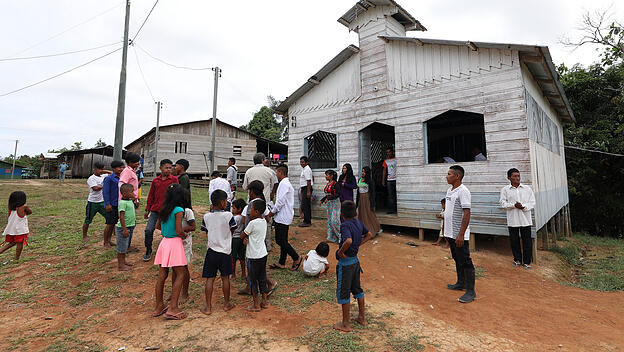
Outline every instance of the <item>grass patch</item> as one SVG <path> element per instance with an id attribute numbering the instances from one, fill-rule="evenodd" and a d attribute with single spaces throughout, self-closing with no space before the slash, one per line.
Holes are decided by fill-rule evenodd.
<path id="1" fill-rule="evenodd" d="M 487 277 L 487 269 L 482 267 L 476 267 L 475 270 L 475 278 L 478 279 Z"/>
<path id="2" fill-rule="evenodd" d="M 349 352 L 368 351 L 372 349 L 362 338 L 359 334 L 353 332 L 347 333 L 340 332 L 334 329 L 328 330 L 328 328 L 320 328 L 311 332 L 303 338 L 305 342 L 313 352 Z"/>
<path id="3" fill-rule="evenodd" d="M 425 346 L 420 343 L 420 336 L 414 335 L 405 338 L 399 337 L 391 337 L 387 343 L 392 347 L 394 351 L 401 352 L 419 351 L 424 350 Z"/>

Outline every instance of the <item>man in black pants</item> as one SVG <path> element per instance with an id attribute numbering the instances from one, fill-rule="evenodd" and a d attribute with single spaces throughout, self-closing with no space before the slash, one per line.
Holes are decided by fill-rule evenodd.
<path id="1" fill-rule="evenodd" d="M 469 226 L 471 211 L 471 196 L 470 192 L 466 186 L 461 183 L 464 175 L 464 169 L 458 165 L 454 165 L 449 168 L 446 178 L 447 183 L 451 185 L 446 194 L 446 205 L 444 215 L 444 236 L 447 237 L 450 245 L 451 253 L 456 265 L 457 279 L 457 283 L 447 285 L 447 288 L 453 290 L 466 290 L 465 294 L 457 300 L 462 303 L 471 303 L 476 297 L 475 288 L 475 268 L 470 256 L 469 245 L 470 231 Z"/>
<path id="2" fill-rule="evenodd" d="M 276 174 L 279 181 L 279 185 L 277 189 L 276 201 L 274 206 L 268 215 L 274 219 L 275 231 L 275 238 L 276 242 L 280 247 L 280 253 L 279 262 L 268 266 L 273 269 L 281 268 L 285 268 L 287 256 L 291 257 L 293 261 L 292 269 L 295 270 L 301 265 L 302 259 L 297 253 L 288 241 L 289 226 L 292 222 L 294 214 L 294 190 L 288 178 L 288 169 L 286 165 L 281 165 L 276 169 Z"/>
<path id="3" fill-rule="evenodd" d="M 308 159 L 305 155 L 300 158 L 300 164 L 302 168 L 300 179 L 301 202 L 301 206 L 304 219 L 299 225 L 299 227 L 307 227 L 311 226 L 311 202 L 313 181 L 312 176 L 312 171 L 308 163 Z"/>
<path id="4" fill-rule="evenodd" d="M 507 214 L 507 222 L 511 247 L 514 258 L 513 265 L 518 266 L 523 265 L 525 269 L 531 269 L 532 255 L 532 245 L 531 230 L 532 222 L 531 211 L 535 205 L 535 198 L 532 189 L 528 186 L 520 183 L 520 173 L 518 169 L 514 168 L 507 171 L 507 177 L 511 184 L 502 188 L 500 194 L 500 202 L 501 208 L 505 209 Z M 522 240 L 522 247 L 520 243 L 520 237 Z"/>

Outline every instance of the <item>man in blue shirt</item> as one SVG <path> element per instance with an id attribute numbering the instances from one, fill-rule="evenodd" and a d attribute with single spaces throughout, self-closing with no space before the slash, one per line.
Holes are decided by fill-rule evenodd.
<path id="1" fill-rule="evenodd" d="M 59 180 L 60 183 L 65 181 L 65 173 L 69 166 L 68 165 L 66 162 L 67 161 L 62 161 L 58 168 Z"/>
<path id="2" fill-rule="evenodd" d="M 104 247 L 108 248 L 116 245 L 110 241 L 111 239 L 114 228 L 118 221 L 119 184 L 119 176 L 125 166 L 122 161 L 115 160 L 111 162 L 111 167 L 114 172 L 103 180 L 103 194 L 105 205 L 105 214 L 106 226 L 104 230 Z"/>

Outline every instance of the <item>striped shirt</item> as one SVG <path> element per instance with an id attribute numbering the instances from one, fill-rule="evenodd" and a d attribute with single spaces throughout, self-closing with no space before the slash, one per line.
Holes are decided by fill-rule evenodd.
<path id="1" fill-rule="evenodd" d="M 463 215 L 463 209 L 471 209 L 471 196 L 470 192 L 466 186 L 463 184 L 453 190 L 451 186 L 447 191 L 446 196 L 446 201 L 444 215 L 444 237 L 456 239 L 460 231 Z M 468 225 L 464 233 L 464 240 L 469 240 L 470 236 L 470 229 Z"/>

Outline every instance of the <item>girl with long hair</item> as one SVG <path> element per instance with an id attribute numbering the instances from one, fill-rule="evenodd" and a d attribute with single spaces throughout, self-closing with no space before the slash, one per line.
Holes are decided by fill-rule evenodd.
<path id="1" fill-rule="evenodd" d="M 353 195 L 353 190 L 358 188 L 357 181 L 354 175 L 352 166 L 348 163 L 345 163 L 342 168 L 342 172 L 338 180 L 338 184 L 340 185 L 340 198 L 341 202 L 354 200 Z"/>
<path id="2" fill-rule="evenodd" d="M 368 228 L 371 233 L 376 234 L 381 233 L 380 224 L 375 213 L 375 188 L 374 181 L 372 181 L 372 173 L 370 167 L 366 166 L 362 170 L 361 176 L 358 182 L 357 207 L 358 219 Z"/>

